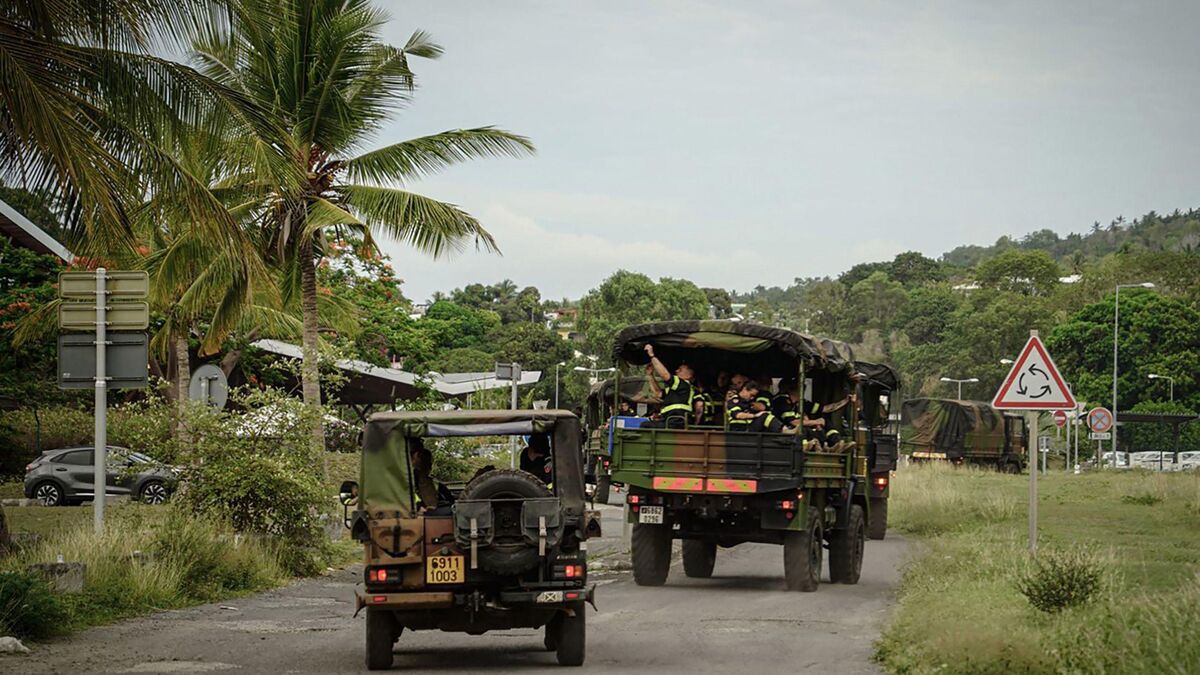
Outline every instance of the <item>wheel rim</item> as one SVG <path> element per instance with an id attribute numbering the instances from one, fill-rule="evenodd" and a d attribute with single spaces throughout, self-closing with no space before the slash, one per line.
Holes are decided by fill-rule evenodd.
<path id="1" fill-rule="evenodd" d="M 46 506 L 52 506 L 58 504 L 60 496 L 58 489 L 54 485 L 48 484 L 42 484 L 37 490 L 35 494 L 36 499 Z"/>
<path id="2" fill-rule="evenodd" d="M 150 504 L 160 504 L 166 501 L 167 495 L 166 488 L 162 484 L 156 483 L 152 483 L 143 488 L 143 501 Z"/>

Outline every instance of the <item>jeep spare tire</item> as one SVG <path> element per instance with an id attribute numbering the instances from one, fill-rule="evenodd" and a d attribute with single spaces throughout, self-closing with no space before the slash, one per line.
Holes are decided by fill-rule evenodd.
<path id="1" fill-rule="evenodd" d="M 480 567 L 487 571 L 502 575 L 520 574 L 536 566 L 539 560 L 538 549 L 525 541 L 521 522 L 522 504 L 520 500 L 553 497 L 551 490 L 536 477 L 525 471 L 506 469 L 501 469 L 488 472 L 477 477 L 468 484 L 460 495 L 459 500 L 492 500 L 494 532 L 492 545 L 478 550 L 478 559 Z"/>

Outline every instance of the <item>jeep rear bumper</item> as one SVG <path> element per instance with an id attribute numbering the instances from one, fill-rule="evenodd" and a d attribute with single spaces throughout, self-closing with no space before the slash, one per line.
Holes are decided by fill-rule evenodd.
<path id="1" fill-rule="evenodd" d="M 370 592 L 356 590 L 356 612 L 365 607 L 374 607 L 397 610 L 422 610 L 472 606 L 481 600 L 475 593 L 435 592 Z M 503 591 L 494 596 L 491 604 L 507 607 L 539 607 L 546 608 L 563 607 L 584 601 L 594 603 L 595 585 L 583 587 L 520 591 Z"/>

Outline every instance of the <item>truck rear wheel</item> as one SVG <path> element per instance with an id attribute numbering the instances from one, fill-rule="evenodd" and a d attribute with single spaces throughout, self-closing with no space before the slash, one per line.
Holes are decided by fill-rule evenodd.
<path id="1" fill-rule="evenodd" d="M 834 583 L 857 584 L 860 577 L 865 544 L 865 521 L 863 508 L 855 503 L 851 507 L 847 527 L 833 532 L 830 538 L 829 554 L 831 579 Z"/>
<path id="2" fill-rule="evenodd" d="M 557 633 L 556 657 L 559 664 L 563 666 L 580 666 L 584 663 L 586 654 L 586 617 L 584 604 L 580 603 L 573 608 L 574 616 L 562 615 Z"/>
<path id="3" fill-rule="evenodd" d="M 784 544 L 785 584 L 788 591 L 816 592 L 819 584 L 823 552 L 823 531 L 818 508 L 807 508 L 808 520 L 805 530 L 785 532 Z"/>
<path id="4" fill-rule="evenodd" d="M 631 555 L 635 584 L 642 586 L 662 586 L 668 577 L 671 558 L 672 532 L 670 526 L 665 524 L 660 525 L 640 523 L 634 523 L 631 537 Z"/>
<path id="5" fill-rule="evenodd" d="M 366 607 L 366 666 L 368 670 L 385 670 L 391 668 L 393 661 L 393 646 L 403 628 L 397 624 L 393 611 L 370 607 Z"/>
<path id="6" fill-rule="evenodd" d="M 707 542 L 695 540 L 682 540 L 682 551 L 683 565 L 686 576 L 693 578 L 710 578 L 714 571 L 717 545 L 713 542 Z"/>
<path id="7" fill-rule="evenodd" d="M 870 512 L 868 529 L 867 533 L 869 538 L 873 540 L 883 540 L 886 534 L 887 524 L 888 504 L 889 500 L 886 498 L 872 498 L 870 502 Z"/>
<path id="8" fill-rule="evenodd" d="M 604 504 L 608 504 L 611 490 L 611 476 L 601 475 L 597 479 L 594 495 L 594 501 Z"/>

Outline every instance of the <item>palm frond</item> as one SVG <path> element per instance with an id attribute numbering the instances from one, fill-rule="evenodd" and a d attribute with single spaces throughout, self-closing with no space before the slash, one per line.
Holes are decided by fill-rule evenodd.
<path id="1" fill-rule="evenodd" d="M 535 149 L 531 141 L 526 137 L 489 126 L 480 128 L 451 130 L 428 136 L 411 139 L 374 150 L 345 161 L 344 166 L 350 181 L 382 184 L 401 183 L 431 174 L 455 164 L 478 158 L 507 156 L 516 158 L 533 154 Z"/>
<path id="2" fill-rule="evenodd" d="M 498 248 L 491 234 L 486 231 L 473 216 L 453 205 L 400 189 L 358 185 L 344 185 L 337 188 L 341 202 L 372 227 L 435 257 L 439 257 L 464 250 L 472 240 L 476 246 L 490 252 L 499 252 Z"/>

